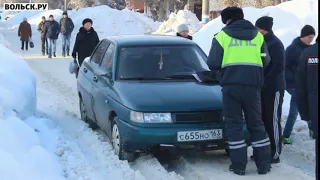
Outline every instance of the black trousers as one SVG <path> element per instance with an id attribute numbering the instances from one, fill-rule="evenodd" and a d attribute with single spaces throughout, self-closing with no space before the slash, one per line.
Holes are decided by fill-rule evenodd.
<path id="1" fill-rule="evenodd" d="M 28 41 L 21 41 L 21 49 L 24 50 L 24 49 L 28 50 Z"/>
<path id="2" fill-rule="evenodd" d="M 41 38 L 41 43 L 42 53 L 44 53 L 48 54 L 48 43 L 47 38 Z"/>
<path id="3" fill-rule="evenodd" d="M 275 159 L 279 158 L 280 155 L 282 150 L 282 133 L 281 124 L 282 108 L 284 93 L 284 91 L 270 92 L 262 90 L 261 96 L 262 104 L 262 119 L 266 130 L 270 139 L 271 147 L 271 158 Z"/>
<path id="4" fill-rule="evenodd" d="M 247 159 L 247 145 L 245 141 L 245 137 L 243 129 L 243 113 L 246 121 L 247 128 L 251 135 L 250 138 L 253 149 L 253 153 L 255 162 L 258 169 L 270 168 L 270 142 L 263 123 L 261 117 L 261 93 L 260 89 L 251 86 L 239 85 L 228 85 L 222 87 L 223 99 L 223 109 L 226 125 L 226 133 L 228 141 L 230 156 L 231 163 L 234 170 L 240 170 L 244 171 L 246 169 Z"/>

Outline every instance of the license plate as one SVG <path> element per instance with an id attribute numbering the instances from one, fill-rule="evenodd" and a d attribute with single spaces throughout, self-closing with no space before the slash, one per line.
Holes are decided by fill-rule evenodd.
<path id="1" fill-rule="evenodd" d="M 196 141 L 213 140 L 222 139 L 222 129 L 212 129 L 210 130 L 191 131 L 179 132 L 177 134 L 177 141 L 179 142 L 192 141 Z"/>

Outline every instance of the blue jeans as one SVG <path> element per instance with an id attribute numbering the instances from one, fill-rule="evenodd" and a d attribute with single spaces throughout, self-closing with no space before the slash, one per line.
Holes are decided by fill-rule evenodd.
<path id="1" fill-rule="evenodd" d="M 69 54 L 70 50 L 70 40 L 71 34 L 67 34 L 69 35 L 62 35 L 62 54 L 67 54 L 65 53 Z"/>
<path id="2" fill-rule="evenodd" d="M 55 54 L 56 50 L 56 42 L 57 40 L 56 39 L 52 39 L 48 38 L 48 54 L 49 56 L 53 54 Z"/>
<path id="3" fill-rule="evenodd" d="M 290 106 L 289 114 L 287 119 L 283 133 L 283 137 L 285 138 L 289 138 L 290 137 L 295 123 L 298 115 L 297 97 L 296 96 L 296 89 L 287 89 L 286 91 L 291 95 Z M 311 129 L 311 122 L 308 123 L 308 128 Z"/>

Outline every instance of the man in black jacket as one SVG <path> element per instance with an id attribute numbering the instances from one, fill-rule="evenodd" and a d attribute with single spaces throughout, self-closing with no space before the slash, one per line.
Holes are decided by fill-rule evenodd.
<path id="1" fill-rule="evenodd" d="M 42 16 L 42 20 L 41 21 L 38 25 L 37 31 L 38 30 L 40 32 L 41 36 L 41 44 L 42 54 L 43 56 L 48 55 L 48 41 L 46 37 L 45 39 L 44 32 L 44 25 L 46 21 L 46 20 L 45 16 Z"/>
<path id="2" fill-rule="evenodd" d="M 237 7 L 228 7 L 221 12 L 222 22 L 227 25 L 220 32 L 216 34 L 212 42 L 211 48 L 207 62 L 210 70 L 218 75 L 220 84 L 222 86 L 223 100 L 223 108 L 226 125 L 226 134 L 228 141 L 231 164 L 229 170 L 239 175 L 244 175 L 247 162 L 247 146 L 243 129 L 243 112 L 244 112 L 247 128 L 251 135 L 251 144 L 253 148 L 257 168 L 259 174 L 267 174 L 270 170 L 270 142 L 261 118 L 261 98 L 260 91 L 263 84 L 263 68 L 266 67 L 270 60 L 267 49 L 264 42 L 263 36 L 251 22 L 244 19 L 244 15 L 242 9 Z"/>
<path id="3" fill-rule="evenodd" d="M 44 26 L 44 37 L 46 37 L 48 41 L 48 58 L 52 58 L 52 54 L 55 58 L 56 56 L 56 42 L 58 38 L 60 32 L 60 28 L 58 22 L 54 20 L 53 14 L 49 16 L 49 21 L 46 21 L 45 25 Z"/>
<path id="4" fill-rule="evenodd" d="M 70 40 L 71 34 L 74 28 L 74 24 L 71 18 L 69 18 L 67 12 L 63 12 L 63 17 L 61 18 L 59 23 L 61 31 L 62 37 L 62 56 L 65 57 L 67 53 L 67 56 L 71 56 L 69 55 L 70 47 Z"/>
<path id="5" fill-rule="evenodd" d="M 291 45 L 287 47 L 285 59 L 286 59 L 285 72 L 287 87 L 286 91 L 291 95 L 290 108 L 289 114 L 287 120 L 284 130 L 283 135 L 283 140 L 284 144 L 291 144 L 291 141 L 290 136 L 296 120 L 298 115 L 298 110 L 296 100 L 296 88 L 295 75 L 297 71 L 299 58 L 300 58 L 303 51 L 309 47 L 314 38 L 315 34 L 315 30 L 312 26 L 308 25 L 305 25 L 301 30 L 300 36 L 294 39 Z"/>
<path id="6" fill-rule="evenodd" d="M 303 120 L 310 121 L 312 126 L 311 129 L 313 130 L 316 141 L 316 180 L 319 178 L 318 171 L 318 120 L 319 122 L 318 113 L 318 66 L 318 37 L 316 43 L 304 51 L 298 63 L 298 70 L 296 74 L 296 84 L 297 100 L 298 108 L 300 115 Z"/>
<path id="7" fill-rule="evenodd" d="M 77 54 L 78 56 L 78 60 L 80 67 L 85 58 L 91 56 L 91 55 L 94 50 L 96 46 L 99 42 L 99 38 L 98 35 L 94 29 L 93 30 L 92 23 L 93 23 L 91 19 L 87 18 L 88 19 L 84 19 L 82 23 L 83 25 L 84 26 L 80 28 L 76 38 L 72 54 L 72 57 L 76 60 Z M 76 78 L 78 75 L 78 73 L 76 73 Z"/>
<path id="8" fill-rule="evenodd" d="M 262 101 L 262 119 L 269 136 L 271 144 L 271 163 L 279 163 L 282 146 L 281 137 L 282 130 L 281 129 L 281 122 L 282 108 L 285 86 L 285 77 L 284 73 L 285 63 L 284 53 L 285 55 L 284 47 L 281 41 L 274 34 L 272 30 L 273 22 L 273 18 L 271 17 L 265 16 L 260 18 L 256 21 L 256 25 L 259 29 L 260 32 L 264 35 L 264 39 L 267 44 L 268 49 L 271 59 L 271 61 L 264 71 L 264 85 L 262 89 L 261 97 Z"/>

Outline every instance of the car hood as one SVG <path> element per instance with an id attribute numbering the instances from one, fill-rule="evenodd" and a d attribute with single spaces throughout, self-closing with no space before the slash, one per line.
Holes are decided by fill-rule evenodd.
<path id="1" fill-rule="evenodd" d="M 121 102 L 125 106 L 135 111 L 148 112 L 174 112 L 197 111 L 220 110 L 222 107 L 222 96 L 221 87 L 218 85 L 210 85 L 202 84 L 195 82 L 157 82 L 153 83 L 147 82 L 126 82 L 115 82 L 114 85 Z"/>

